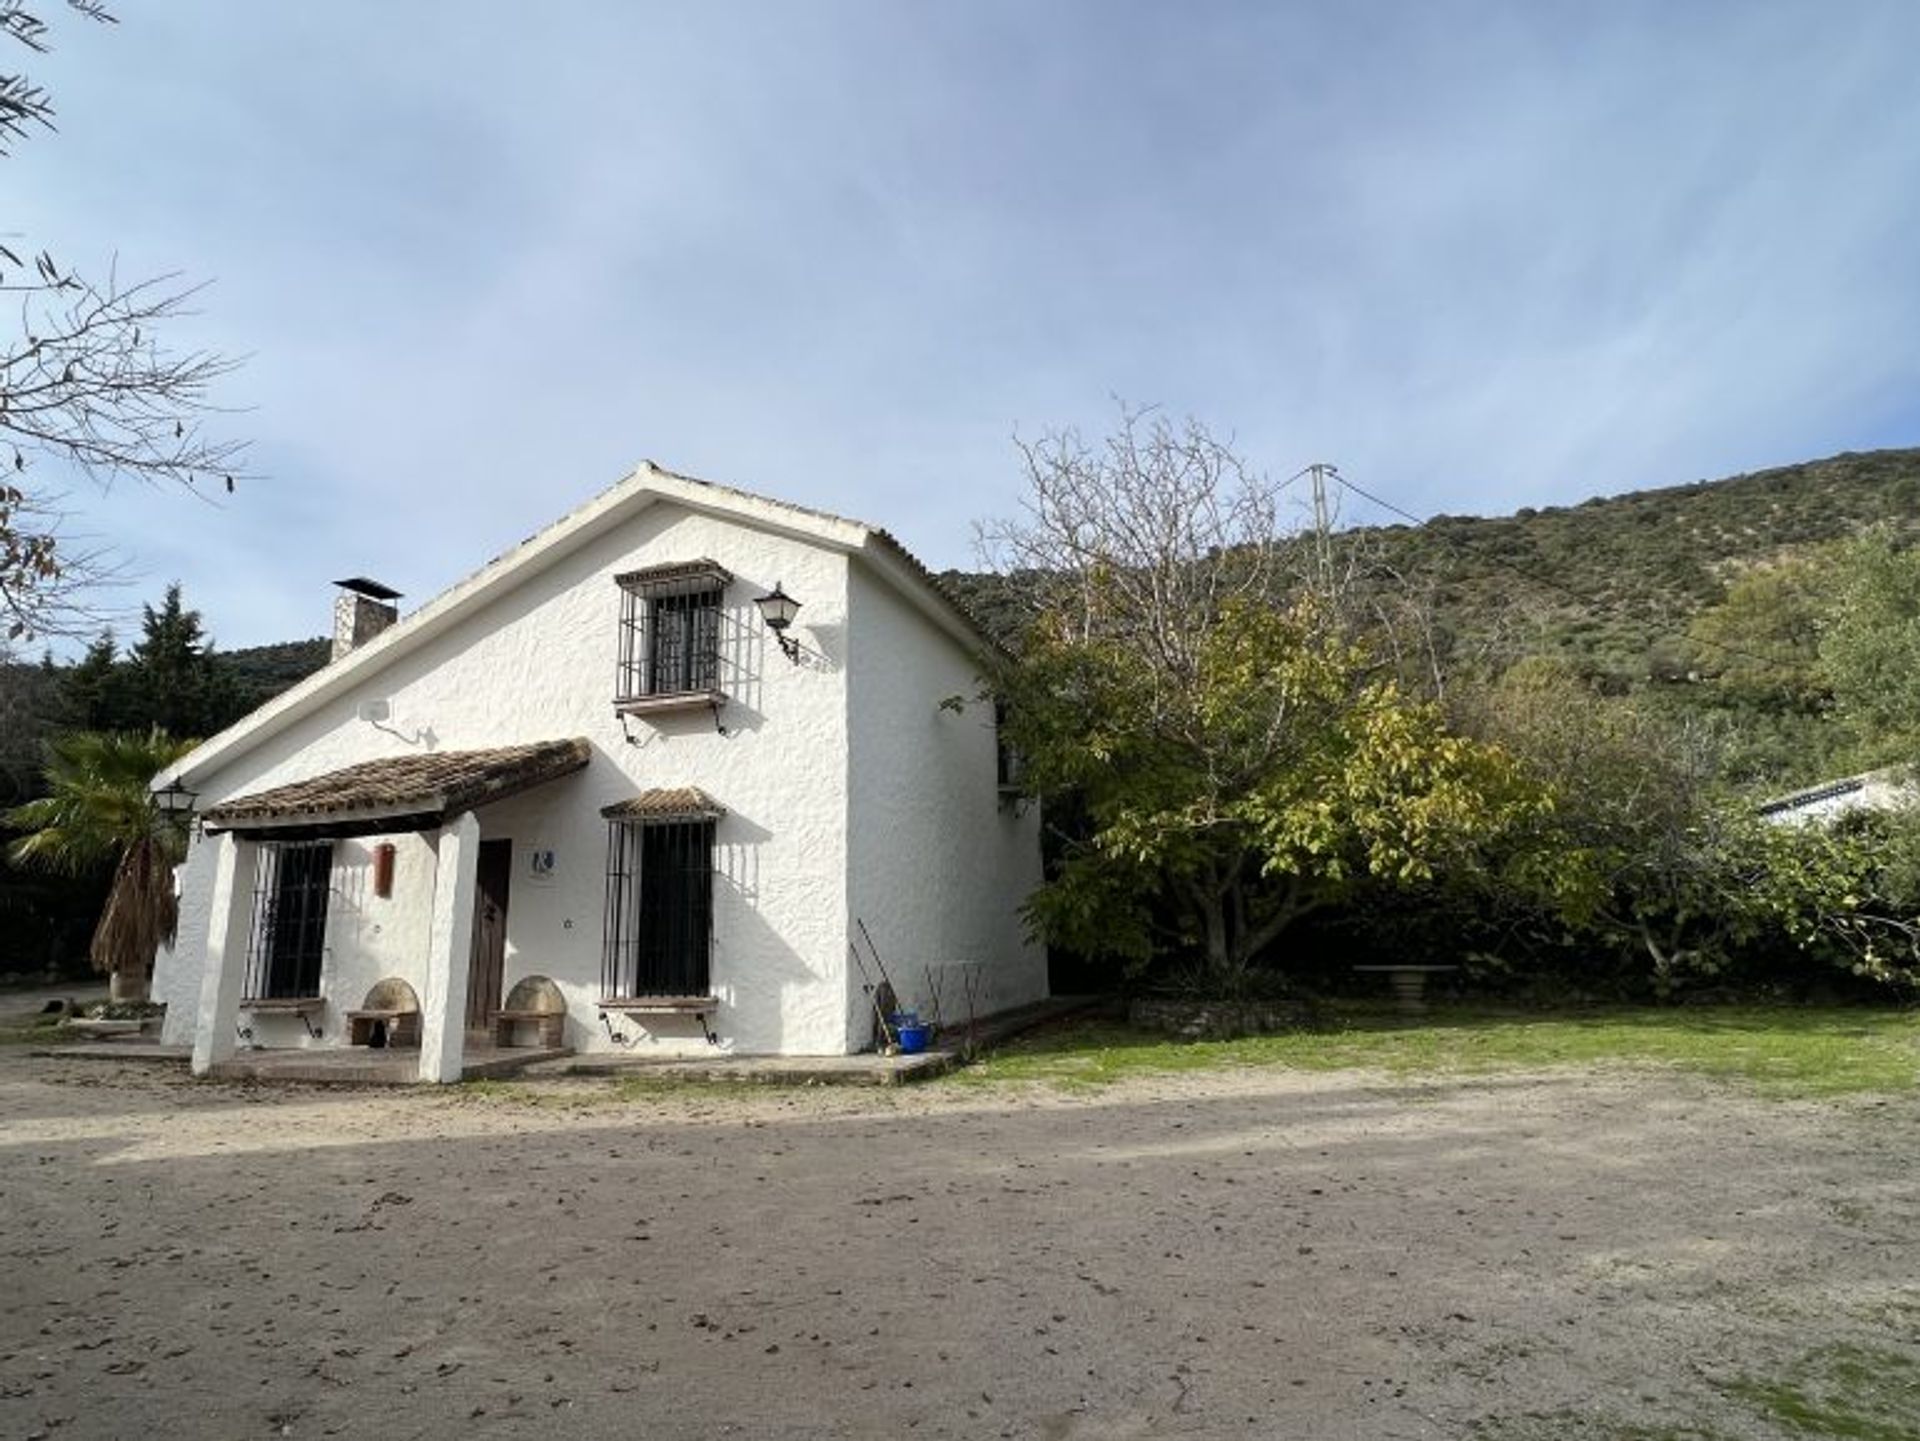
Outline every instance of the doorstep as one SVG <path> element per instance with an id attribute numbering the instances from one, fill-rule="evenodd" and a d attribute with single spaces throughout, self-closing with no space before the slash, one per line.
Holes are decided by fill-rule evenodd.
<path id="1" fill-rule="evenodd" d="M 420 1050 L 413 1048 L 383 1048 L 378 1050 L 362 1047 L 301 1048 L 244 1051 L 211 1066 L 211 1079 L 342 1085 L 418 1085 Z M 568 1048 L 497 1047 L 469 1044 L 464 1050 L 462 1080 L 504 1077 L 517 1074 L 531 1064 L 558 1061 L 572 1054 Z"/>
<path id="2" fill-rule="evenodd" d="M 795 1086 L 821 1085 L 890 1086 L 931 1079 L 963 1066 L 965 1027 L 949 1027 L 939 1043 L 915 1055 L 885 1055 L 871 1052 L 837 1056 L 721 1055 L 706 1057 L 654 1057 L 598 1052 L 543 1064 L 523 1074 L 535 1076 L 639 1076 L 664 1080 Z M 974 1049 L 985 1050 L 1041 1025 L 1087 1012 L 1106 1004 L 1105 997 L 1056 997 L 980 1018 L 974 1025 Z"/>

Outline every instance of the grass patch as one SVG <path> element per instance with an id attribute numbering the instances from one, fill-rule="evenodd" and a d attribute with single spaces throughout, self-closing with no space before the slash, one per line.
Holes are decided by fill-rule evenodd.
<path id="1" fill-rule="evenodd" d="M 1920 1361 L 1900 1353 L 1838 1344 L 1815 1350 L 1779 1377 L 1763 1379 L 1744 1378 L 1721 1385 L 1724 1391 L 1776 1425 L 1794 1434 L 1852 1441 L 1910 1441 L 1920 1434 Z"/>
<path id="2" fill-rule="evenodd" d="M 1747 1377 L 1716 1383 L 1720 1406 L 1705 1397 L 1687 1409 L 1715 1411 L 1714 1417 L 1667 1424 L 1630 1422 L 1601 1411 L 1569 1410 L 1483 1418 L 1472 1427 L 1474 1441 L 1730 1441 L 1733 1436 L 1752 1436 L 1757 1421 L 1767 1436 L 1828 1438 L 1832 1441 L 1911 1441 L 1920 1434 L 1920 1361 L 1899 1352 L 1835 1343 L 1809 1352 L 1766 1380 Z"/>
<path id="3" fill-rule="evenodd" d="M 62 1014 L 43 1017 L 36 1017 L 22 1025 L 0 1026 L 0 1045 L 23 1045 L 52 1044 L 73 1038 L 61 1030 Z"/>
<path id="4" fill-rule="evenodd" d="M 1475 1424 L 1470 1434 L 1474 1441 L 1727 1441 L 1724 1433 L 1689 1424 L 1668 1425 L 1631 1423 L 1604 1414 L 1564 1411 L 1485 1419 Z"/>
<path id="5" fill-rule="evenodd" d="M 1920 1016 L 1909 1010 L 1793 1007 L 1639 1008 L 1573 1013 L 1523 1013 L 1444 1009 L 1413 1018 L 1377 1008 L 1352 1006 L 1331 1012 L 1327 1024 L 1315 1030 L 1226 1041 L 1178 1041 L 1106 1020 L 1070 1023 L 1020 1038 L 959 1075 L 961 1084 L 1038 1081 L 1068 1086 L 1100 1086 L 1132 1076 L 1237 1067 L 1272 1067 L 1308 1071 L 1367 1069 L 1403 1076 L 1466 1075 L 1499 1071 L 1611 1065 L 1662 1066 L 1744 1083 L 1783 1098 L 1911 1091 L 1920 1081 Z"/>

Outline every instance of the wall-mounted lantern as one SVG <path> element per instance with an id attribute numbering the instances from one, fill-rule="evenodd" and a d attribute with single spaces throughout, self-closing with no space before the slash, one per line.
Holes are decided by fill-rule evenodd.
<path id="1" fill-rule="evenodd" d="M 800 646 L 787 633 L 800 607 L 800 603 L 785 593 L 780 583 L 776 582 L 773 592 L 756 598 L 755 603 L 768 629 L 772 631 L 782 651 L 792 663 L 798 664 L 800 657 Z"/>
<path id="2" fill-rule="evenodd" d="M 154 806 L 161 814 L 183 824 L 191 818 L 198 796 L 184 787 L 176 776 L 165 788 L 151 793 L 151 799 Z"/>

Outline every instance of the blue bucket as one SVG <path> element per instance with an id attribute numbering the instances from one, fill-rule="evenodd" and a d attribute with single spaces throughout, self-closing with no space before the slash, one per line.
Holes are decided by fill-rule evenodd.
<path id="1" fill-rule="evenodd" d="M 925 1050 L 930 1028 L 922 1023 L 917 1013 L 912 1011 L 901 1011 L 889 1017 L 889 1023 L 895 1034 L 901 1054 L 918 1054 Z"/>

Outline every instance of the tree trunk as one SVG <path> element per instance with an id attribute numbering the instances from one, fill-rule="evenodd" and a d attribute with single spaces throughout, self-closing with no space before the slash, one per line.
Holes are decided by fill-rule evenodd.
<path id="1" fill-rule="evenodd" d="M 110 1001 L 114 1003 L 143 1003 L 149 1000 L 149 979 L 144 965 L 128 969 L 116 970 L 110 974 Z"/>

